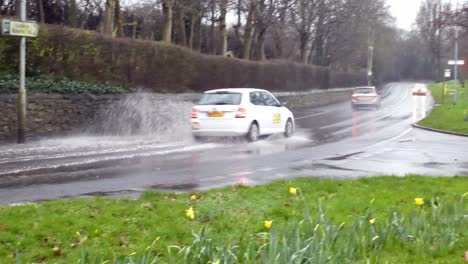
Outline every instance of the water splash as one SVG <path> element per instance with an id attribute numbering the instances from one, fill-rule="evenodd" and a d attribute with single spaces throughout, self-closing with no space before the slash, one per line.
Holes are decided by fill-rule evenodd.
<path id="1" fill-rule="evenodd" d="M 193 104 L 188 101 L 177 100 L 165 95 L 144 93 L 126 94 L 121 100 L 113 102 L 108 105 L 96 115 L 95 119 L 92 125 L 85 130 L 85 134 L 113 136 L 137 136 L 150 137 L 154 140 L 159 141 L 178 141 L 190 138 L 190 110 Z"/>

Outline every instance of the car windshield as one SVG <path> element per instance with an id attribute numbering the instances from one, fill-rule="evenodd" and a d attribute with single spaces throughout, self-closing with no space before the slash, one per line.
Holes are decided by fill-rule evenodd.
<path id="1" fill-rule="evenodd" d="M 354 90 L 355 93 L 360 94 L 367 94 L 374 93 L 374 88 L 358 88 Z"/>
<path id="2" fill-rule="evenodd" d="M 241 99 L 242 97 L 240 93 L 223 92 L 220 92 L 216 93 L 205 93 L 201 99 L 198 104 L 201 105 L 240 105 Z"/>

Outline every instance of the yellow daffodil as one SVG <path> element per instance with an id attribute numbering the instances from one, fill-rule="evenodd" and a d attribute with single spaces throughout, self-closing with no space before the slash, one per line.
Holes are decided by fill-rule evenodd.
<path id="1" fill-rule="evenodd" d="M 193 220 L 195 218 L 195 214 L 193 208 L 191 207 L 187 210 L 186 211 L 186 215 L 188 218 Z"/>
<path id="2" fill-rule="evenodd" d="M 131 254 L 130 252 L 130 256 L 133 256 L 137 254 L 136 252 L 132 252 Z"/>
<path id="3" fill-rule="evenodd" d="M 273 220 L 269 220 L 271 221 L 264 221 L 264 224 L 265 228 L 269 229 L 270 228 L 271 228 Z"/>
<path id="4" fill-rule="evenodd" d="M 196 195 L 192 195 L 191 197 L 190 195 L 190 200 L 193 201 L 197 200 L 198 197 Z"/>
<path id="5" fill-rule="evenodd" d="M 419 206 L 422 206 L 424 203 L 424 199 L 422 198 L 415 198 L 414 201 L 415 199 L 415 204 Z"/>
<path id="6" fill-rule="evenodd" d="M 152 246 L 147 246 L 145 250 L 145 251 L 149 251 L 151 247 Z"/>
<path id="7" fill-rule="evenodd" d="M 80 232 L 78 230 L 76 233 L 77 236 L 81 236 Z"/>
<path id="8" fill-rule="evenodd" d="M 290 187 L 289 192 L 291 195 L 297 195 L 297 189 L 299 188 Z"/>
<path id="9" fill-rule="evenodd" d="M 371 224 L 375 224 L 376 220 L 377 219 L 373 218 L 369 220 L 370 225 Z"/>

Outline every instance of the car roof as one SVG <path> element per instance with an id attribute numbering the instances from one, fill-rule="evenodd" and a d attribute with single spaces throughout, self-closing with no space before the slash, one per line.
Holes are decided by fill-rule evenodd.
<path id="1" fill-rule="evenodd" d="M 225 92 L 232 92 L 243 93 L 247 93 L 257 91 L 267 91 L 263 89 L 253 88 L 223 88 L 221 89 L 217 89 L 205 91 L 204 93 L 208 93 Z"/>
<path id="2" fill-rule="evenodd" d="M 376 89 L 375 88 L 375 86 L 361 86 L 359 87 L 355 87 L 355 89 L 368 88 Z"/>

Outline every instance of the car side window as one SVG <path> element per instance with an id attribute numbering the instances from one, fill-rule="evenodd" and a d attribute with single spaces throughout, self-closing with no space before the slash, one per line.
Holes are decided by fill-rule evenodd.
<path id="1" fill-rule="evenodd" d="M 256 105 L 261 106 L 265 105 L 264 99 L 262 95 L 258 92 L 251 92 L 250 95 L 250 100 L 252 104 Z"/>
<path id="2" fill-rule="evenodd" d="M 280 105 L 280 104 L 277 99 L 270 94 L 265 92 L 261 92 L 262 94 L 262 96 L 265 102 L 265 105 L 269 106 L 273 106 L 276 107 Z"/>

